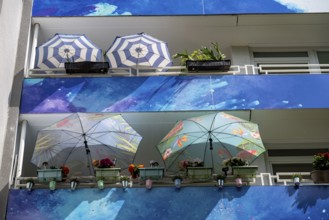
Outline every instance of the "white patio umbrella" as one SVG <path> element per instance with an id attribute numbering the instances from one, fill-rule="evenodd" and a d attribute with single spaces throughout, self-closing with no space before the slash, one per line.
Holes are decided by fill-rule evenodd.
<path id="1" fill-rule="evenodd" d="M 166 42 L 162 41 L 144 33 L 140 33 L 133 35 L 129 35 L 121 37 L 118 36 L 107 51 L 106 56 L 112 68 L 125 67 L 139 66 L 152 67 L 164 67 L 171 66 L 172 62 L 170 54 Z"/>
<path id="2" fill-rule="evenodd" d="M 102 60 L 102 50 L 98 47 L 90 40 L 84 35 L 80 34 L 56 34 L 46 42 L 36 48 L 36 52 L 35 67 L 40 69 L 47 68 L 53 68 L 64 67 L 64 63 L 70 61 L 70 62 L 93 61 L 98 61 Z"/>

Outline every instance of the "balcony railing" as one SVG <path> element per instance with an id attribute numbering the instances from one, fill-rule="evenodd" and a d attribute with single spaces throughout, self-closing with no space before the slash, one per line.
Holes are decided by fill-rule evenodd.
<path id="1" fill-rule="evenodd" d="M 88 74 L 67 74 L 64 68 L 40 69 L 28 69 L 26 76 L 28 78 L 39 77 L 113 77 L 122 76 L 126 77 L 137 76 L 177 76 L 182 75 L 186 76 L 197 75 L 250 75 L 267 74 L 265 75 L 274 74 L 290 74 L 295 73 L 314 74 L 329 73 L 329 64 L 266 64 L 257 66 L 253 65 L 246 65 L 242 66 L 236 65 L 232 65 L 229 70 L 230 71 L 224 72 L 207 71 L 199 72 L 188 72 L 185 66 L 174 66 L 162 68 L 142 67 L 118 68 L 110 68 L 107 73 L 94 74 L 96 73 Z"/>
<path id="2" fill-rule="evenodd" d="M 242 185 L 247 186 L 255 186 L 259 185 L 264 186 L 292 185 L 295 185 L 291 176 L 296 173 L 290 172 L 280 172 L 273 175 L 270 173 L 263 173 L 257 174 L 255 178 L 242 178 Z M 97 187 L 96 177 L 92 176 L 75 176 L 57 183 L 57 188 L 70 188 L 70 180 L 74 179 L 79 182 L 78 188 L 84 188 Z M 29 179 L 33 179 L 35 182 L 34 188 L 48 188 L 49 184 L 48 182 L 38 182 L 38 177 L 18 177 L 16 181 L 12 187 L 16 189 L 23 188 L 26 186 L 26 181 Z M 183 187 L 196 186 L 216 186 L 215 174 L 213 179 L 208 181 L 196 181 L 192 180 L 187 177 L 183 177 L 182 185 Z M 163 179 L 153 181 L 153 186 L 158 187 L 173 186 L 173 181 L 172 179 L 173 175 L 165 175 Z M 298 172 L 302 177 L 300 185 L 320 185 L 318 184 L 314 184 L 310 176 L 310 172 Z M 136 188 L 141 187 L 145 187 L 145 180 L 140 179 L 132 180 L 131 186 Z M 225 180 L 224 186 L 235 186 L 235 177 L 231 175 L 228 175 Z M 114 182 L 106 183 L 105 181 L 105 186 L 112 188 L 121 187 L 120 182 L 112 183 Z M 329 185 L 329 183 L 321 183 L 321 185 Z"/>

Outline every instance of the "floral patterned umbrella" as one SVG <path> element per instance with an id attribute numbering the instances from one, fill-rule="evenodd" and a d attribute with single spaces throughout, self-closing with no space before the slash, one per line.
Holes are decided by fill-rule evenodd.
<path id="1" fill-rule="evenodd" d="M 259 132 L 257 124 L 236 117 L 219 111 L 218 113 L 210 114 L 198 117 L 191 118 L 179 121 L 176 124 L 171 130 L 161 141 L 157 146 L 157 148 L 161 154 L 168 171 L 178 171 L 182 161 L 187 160 L 193 161 L 203 165 L 206 167 L 212 167 L 216 172 L 219 171 L 222 166 L 222 161 L 228 158 L 235 157 L 243 158 L 251 163 L 261 154 L 265 151 Z"/>
<path id="2" fill-rule="evenodd" d="M 142 138 L 124 119 L 121 115 L 95 113 L 74 113 L 50 126 L 39 131 L 34 151 L 31 162 L 40 168 L 45 161 L 51 166 L 60 167 L 64 165 L 70 167 L 70 173 L 76 172 L 76 174 L 93 174 L 92 161 L 100 160 L 100 162 L 107 158 L 116 161 L 116 166 L 122 169 L 127 169 L 129 165 L 133 162 L 137 149 Z"/>

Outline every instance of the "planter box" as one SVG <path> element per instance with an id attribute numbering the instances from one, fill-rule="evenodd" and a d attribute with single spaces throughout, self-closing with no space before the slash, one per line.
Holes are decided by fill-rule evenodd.
<path id="1" fill-rule="evenodd" d="M 96 175 L 95 173 L 96 179 L 102 177 L 105 181 L 110 182 L 116 182 L 120 181 L 120 178 L 121 168 L 95 168 Z"/>
<path id="2" fill-rule="evenodd" d="M 187 167 L 187 176 L 193 181 L 208 181 L 212 179 L 212 168 L 210 167 Z"/>
<path id="3" fill-rule="evenodd" d="M 313 170 L 310 174 L 312 179 L 314 183 L 329 183 L 329 170 Z"/>
<path id="4" fill-rule="evenodd" d="M 141 180 L 151 179 L 152 180 L 159 180 L 163 178 L 164 174 L 164 168 L 160 167 L 148 167 L 146 168 L 139 168 L 139 175 Z"/>
<path id="5" fill-rule="evenodd" d="M 188 71 L 210 71 L 227 72 L 230 68 L 231 64 L 231 60 L 207 60 L 201 61 L 187 60 L 186 62 L 186 66 Z"/>
<path id="6" fill-rule="evenodd" d="M 38 181 L 41 182 L 48 182 L 53 180 L 58 181 L 62 181 L 62 170 L 60 169 L 41 169 L 37 170 Z"/>
<path id="7" fill-rule="evenodd" d="M 66 73 L 70 74 L 83 73 L 91 73 L 106 74 L 108 71 L 109 67 L 109 63 L 107 62 L 94 62 L 87 61 L 83 62 L 75 62 L 65 63 L 65 65 Z"/>
<path id="8" fill-rule="evenodd" d="M 248 178 L 255 178 L 258 170 L 258 166 L 232 166 L 232 173 L 234 176 L 238 176 Z"/>

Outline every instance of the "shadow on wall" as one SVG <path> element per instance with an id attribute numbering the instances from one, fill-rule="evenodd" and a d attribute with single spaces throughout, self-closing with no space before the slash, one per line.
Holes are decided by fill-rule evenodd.
<path id="1" fill-rule="evenodd" d="M 177 191 L 174 187 L 155 187 L 150 190 L 143 188 L 129 188 L 125 191 L 120 188 L 107 188 L 103 190 L 93 189 L 78 189 L 74 191 L 66 189 L 60 189 L 52 192 L 47 189 L 27 191 L 23 190 L 11 190 L 7 210 L 7 220 L 52 219 L 141 219 L 234 219 L 272 219 L 274 214 L 279 219 L 329 219 L 328 207 L 329 201 L 329 192 L 328 187 L 318 186 L 302 186 L 297 190 L 292 186 L 256 186 L 239 188 L 226 186 L 221 190 L 215 187 L 184 187 Z"/>
<path id="2" fill-rule="evenodd" d="M 7 220 L 22 219 L 91 219 L 95 218 L 110 219 L 150 219 L 154 218 L 159 219 L 206 219 L 210 214 L 218 205 L 219 201 L 225 201 L 226 204 L 244 197 L 244 196 L 250 188 L 246 187 L 239 189 L 232 187 L 227 188 L 224 193 L 219 192 L 217 187 L 185 187 L 178 191 L 173 187 L 163 187 L 150 190 L 143 188 L 133 188 L 125 191 L 120 188 L 99 190 L 97 189 L 79 189 L 72 191 L 65 189 L 60 189 L 53 192 L 47 189 L 39 190 L 33 190 L 29 192 L 25 190 L 11 190 L 7 215 Z"/>
<path id="3" fill-rule="evenodd" d="M 302 186 L 297 189 L 297 190 L 293 188 L 287 188 L 287 193 L 288 191 L 289 196 L 291 196 L 296 193 L 296 199 L 294 203 L 293 204 L 296 208 L 301 209 L 305 213 L 311 208 L 316 206 L 317 202 L 321 200 L 323 201 L 327 201 L 329 197 L 329 196 L 328 192 L 329 188 L 328 186 L 319 186 L 315 187 L 309 186 Z M 328 206 L 329 208 L 329 203 Z"/>

